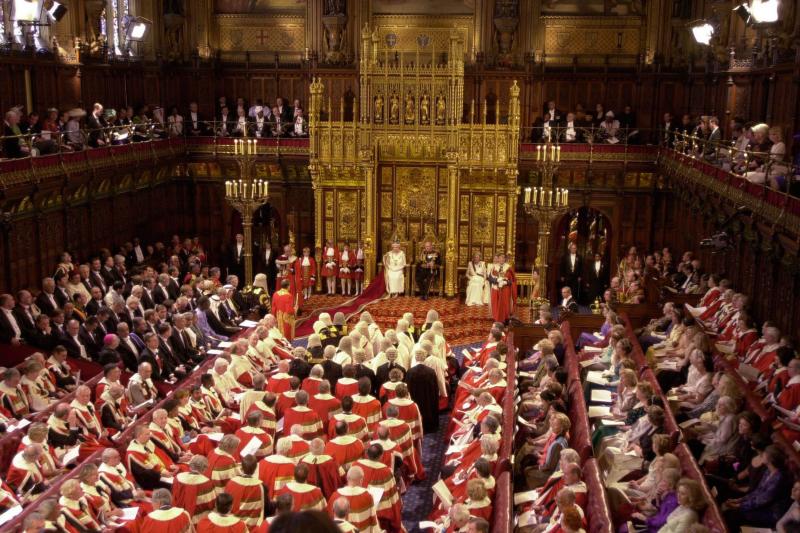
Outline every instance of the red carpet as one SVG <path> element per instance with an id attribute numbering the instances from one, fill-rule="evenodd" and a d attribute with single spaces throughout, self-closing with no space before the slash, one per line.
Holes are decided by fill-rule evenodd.
<path id="1" fill-rule="evenodd" d="M 382 276 L 374 279 L 370 285 L 364 289 L 361 295 L 341 302 L 341 296 L 335 298 L 342 303 L 314 308 L 310 315 L 300 319 L 296 325 L 295 336 L 300 337 L 308 336 L 313 333 L 313 325 L 320 313 L 327 312 L 333 317 L 335 313 L 340 312 L 344 313 L 348 317 L 353 314 L 359 312 L 362 308 L 370 303 L 383 297 L 385 293 L 385 283 Z M 325 298 L 329 298 L 334 301 L 332 297 L 321 296 L 319 297 L 312 297 L 305 305 L 314 304 L 317 300 L 324 304 L 328 303 Z"/>
<path id="2" fill-rule="evenodd" d="M 415 324 L 418 328 L 424 323 L 428 310 L 433 309 L 437 311 L 445 327 L 446 337 L 451 346 L 465 345 L 484 340 L 488 332 L 488 328 L 492 321 L 488 306 L 478 307 L 467 307 L 459 299 L 434 298 L 424 301 L 417 297 L 407 297 L 389 298 L 385 296 L 385 286 L 382 279 L 374 281 L 359 297 L 347 299 L 343 296 L 313 295 L 304 305 L 311 313 L 300 318 L 296 332 L 296 337 L 304 337 L 313 333 L 312 325 L 321 312 L 335 313 L 340 311 L 346 314 L 348 324 L 352 326 L 356 323 L 362 311 L 368 311 L 382 330 L 395 328 L 397 320 L 406 312 L 414 313 Z"/>

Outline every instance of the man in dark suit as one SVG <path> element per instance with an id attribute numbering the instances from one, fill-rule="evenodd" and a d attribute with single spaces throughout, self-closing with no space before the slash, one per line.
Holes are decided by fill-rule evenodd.
<path id="1" fill-rule="evenodd" d="M 51 326 L 49 316 L 43 313 L 37 317 L 35 329 L 30 336 L 29 344 L 39 349 L 49 352 L 60 342 L 60 335 Z"/>
<path id="2" fill-rule="evenodd" d="M 235 240 L 232 246 L 229 255 L 228 275 L 236 275 L 240 282 L 244 277 L 244 235 L 236 233 Z"/>
<path id="3" fill-rule="evenodd" d="M 577 252 L 577 247 L 574 242 L 570 242 L 568 246 L 568 252 L 561 260 L 559 271 L 559 279 L 560 285 L 570 287 L 572 294 L 576 297 L 580 296 L 579 290 L 583 272 L 583 262 L 581 257 Z"/>
<path id="4" fill-rule="evenodd" d="M 158 348 L 164 362 L 172 369 L 172 373 L 180 379 L 184 378 L 187 374 L 186 362 L 176 352 L 172 343 L 172 327 L 166 323 L 161 323 L 158 327 L 158 331 L 159 343 Z"/>
<path id="5" fill-rule="evenodd" d="M 99 353 L 103 346 L 102 339 L 98 340 L 96 333 L 99 326 L 99 319 L 95 316 L 89 316 L 80 329 L 80 338 L 89 353 L 89 356 L 96 361 Z"/>
<path id="6" fill-rule="evenodd" d="M 585 274 L 586 286 L 586 293 L 588 301 L 592 302 L 596 299 L 602 297 L 604 291 L 608 282 L 608 269 L 600 254 L 596 253 L 594 256 L 594 260 L 591 264 L 587 265 L 587 270 Z"/>
<path id="7" fill-rule="evenodd" d="M 307 361 L 308 354 L 304 348 L 298 348 L 293 351 L 294 358 L 290 361 L 288 374 L 297 377 L 301 382 L 309 376 L 311 371 L 311 366 Z"/>
<path id="8" fill-rule="evenodd" d="M 160 339 L 158 335 L 149 332 L 145 334 L 145 348 L 141 353 L 139 359 L 139 363 L 146 362 L 150 364 L 152 368 L 152 374 L 151 378 L 155 381 L 166 381 L 170 379 L 172 371 L 167 361 L 160 355 L 159 350 Z"/>
<path id="9" fill-rule="evenodd" d="M 191 102 L 189 105 L 189 111 L 184 122 L 187 134 L 191 136 L 198 136 L 205 135 L 208 130 L 208 126 L 199 113 L 197 102 Z"/>
<path id="10" fill-rule="evenodd" d="M 173 315 L 173 324 L 171 336 L 171 344 L 176 355 L 183 361 L 188 362 L 198 363 L 202 361 L 203 357 L 199 350 L 193 347 L 188 333 L 186 330 L 187 325 L 185 317 L 180 314 Z"/>
<path id="11" fill-rule="evenodd" d="M 324 379 L 328 381 L 331 386 L 331 390 L 335 390 L 336 383 L 343 375 L 343 370 L 341 365 L 333 360 L 336 353 L 336 346 L 326 346 L 324 352 L 324 360 L 321 364 L 324 371 Z"/>
<path id="12" fill-rule="evenodd" d="M 86 336 L 85 331 L 77 320 L 71 318 L 65 328 L 65 332 L 61 339 L 61 343 L 66 349 L 69 356 L 73 358 L 85 360 L 91 360 L 92 358 L 89 348 L 86 344 Z"/>
<path id="13" fill-rule="evenodd" d="M 383 350 L 387 359 L 387 362 L 379 366 L 376 373 L 376 385 L 378 389 L 385 383 L 389 381 L 389 373 L 394 369 L 399 369 L 402 373 L 405 379 L 406 370 L 401 365 L 396 362 L 397 356 L 397 348 L 391 346 Z"/>
<path id="14" fill-rule="evenodd" d="M 552 101 L 547 102 L 543 110 L 543 115 L 548 114 L 550 115 L 550 119 L 553 123 L 553 126 L 557 126 L 564 122 L 564 115 L 561 111 L 557 109 L 555 101 L 551 100 Z"/>
<path id="15" fill-rule="evenodd" d="M 276 283 L 277 269 L 275 262 L 276 256 L 271 247 L 271 244 L 267 241 L 264 246 L 263 251 L 262 258 L 264 262 L 264 266 L 262 271 L 267 275 L 267 285 L 270 295 L 274 292 Z"/>
<path id="16" fill-rule="evenodd" d="M 173 266 L 168 269 L 169 282 L 167 286 L 167 290 L 170 300 L 176 301 L 180 295 L 180 288 L 181 284 L 179 279 L 180 273 L 179 269 Z"/>
<path id="17" fill-rule="evenodd" d="M 57 309 L 63 306 L 59 303 L 55 293 L 55 281 L 51 278 L 44 278 L 42 282 L 42 289 L 36 298 L 35 302 L 42 314 L 48 315 Z"/>
<path id="18" fill-rule="evenodd" d="M 175 298 L 170 298 L 169 290 L 170 278 L 168 274 L 163 273 L 158 275 L 158 282 L 152 290 L 152 297 L 155 304 L 162 304 L 166 300 Z"/>
<path id="19" fill-rule="evenodd" d="M 139 349 L 130 336 L 128 325 L 122 321 L 117 325 L 116 334 L 120 341 L 116 350 L 127 370 L 135 373 L 138 369 Z"/>
<path id="20" fill-rule="evenodd" d="M 140 299 L 141 305 L 143 309 L 148 310 L 155 308 L 155 303 L 153 299 L 153 291 L 155 288 L 155 281 L 151 278 L 145 278 L 142 282 L 142 294 Z"/>
<path id="21" fill-rule="evenodd" d="M 439 427 L 439 388 L 436 373 L 433 369 L 424 364 L 426 354 L 424 350 L 416 349 L 414 356 L 417 364 L 408 370 L 406 377 L 406 382 L 411 399 L 417 404 L 422 418 L 424 433 L 435 433 Z"/>
<path id="22" fill-rule="evenodd" d="M 293 111 L 291 107 L 286 104 L 283 98 L 279 97 L 276 100 L 276 107 L 282 123 L 290 124 L 294 122 Z"/>
<path id="23" fill-rule="evenodd" d="M 108 255 L 103 262 L 103 266 L 101 269 L 101 275 L 103 279 L 107 286 L 113 286 L 116 281 L 123 281 L 119 276 L 119 274 L 115 268 L 114 260 L 113 256 Z"/>
<path id="24" fill-rule="evenodd" d="M 711 117 L 708 122 L 709 126 L 709 132 L 704 152 L 705 159 L 712 161 L 716 161 L 718 153 L 718 146 L 722 139 L 722 133 L 719 125 L 719 121 L 717 117 Z"/>
<path id="25" fill-rule="evenodd" d="M 106 133 L 104 129 L 108 126 L 103 115 L 103 106 L 99 103 L 95 103 L 92 111 L 87 117 L 86 125 L 89 131 L 88 140 L 88 144 L 92 147 L 104 146 L 106 143 Z"/>
<path id="26" fill-rule="evenodd" d="M 668 112 L 663 115 L 663 122 L 660 134 L 660 139 L 662 144 L 670 147 L 674 146 L 675 138 L 675 132 L 678 130 L 678 126 L 671 113 Z"/>
<path id="27" fill-rule="evenodd" d="M 205 311 L 206 316 L 209 326 L 217 334 L 227 337 L 239 331 L 241 329 L 234 326 L 226 325 L 224 321 L 214 311 L 210 306 Z M 221 305 L 216 308 L 219 310 Z M 214 298 L 219 299 L 216 295 Z"/>
<path id="28" fill-rule="evenodd" d="M 101 289 L 98 287 L 92 287 L 91 294 L 91 298 L 85 307 L 86 312 L 90 315 L 96 315 L 100 308 L 105 307 L 105 303 Z"/>
<path id="29" fill-rule="evenodd" d="M 120 343 L 119 339 L 114 333 L 106 337 L 103 342 L 103 346 L 98 355 L 98 364 L 105 366 L 110 364 L 117 366 L 122 359 L 118 349 Z"/>
<path id="30" fill-rule="evenodd" d="M 70 301 L 66 290 L 66 286 L 68 279 L 68 274 L 59 273 L 54 276 L 55 287 L 53 293 L 59 308 L 63 309 L 64 305 Z"/>
<path id="31" fill-rule="evenodd" d="M 109 285 L 105 281 L 102 275 L 101 268 L 102 267 L 100 258 L 94 258 L 91 263 L 91 267 L 87 281 L 89 282 L 92 287 L 99 287 L 102 291 L 104 295 L 108 290 Z"/>
<path id="32" fill-rule="evenodd" d="M 563 311 L 568 311 L 576 314 L 579 310 L 578 304 L 574 298 L 571 290 L 569 286 L 564 286 L 561 290 L 562 299 L 560 303 L 560 309 Z"/>
<path id="33" fill-rule="evenodd" d="M 24 339 L 29 341 L 32 334 L 35 328 L 35 316 L 37 313 L 32 305 L 33 298 L 30 292 L 26 290 L 20 290 L 17 294 L 16 304 L 12 312 L 16 319 L 17 323 L 22 330 L 22 335 Z"/>
<path id="34" fill-rule="evenodd" d="M 2 150 L 3 156 L 10 159 L 26 157 L 30 155 L 30 148 L 20 136 L 22 132 L 19 126 L 20 118 L 20 114 L 17 110 L 13 109 L 5 113 L 5 118 L 3 130 Z"/>

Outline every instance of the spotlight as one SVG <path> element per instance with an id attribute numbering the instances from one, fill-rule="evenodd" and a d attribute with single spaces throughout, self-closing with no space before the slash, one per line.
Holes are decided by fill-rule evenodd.
<path id="1" fill-rule="evenodd" d="M 53 21 L 57 22 L 61 20 L 67 12 L 67 7 L 62 4 L 58 2 L 54 1 L 51 6 L 47 11 L 48 15 Z"/>
<path id="2" fill-rule="evenodd" d="M 750 7 L 750 13 L 754 23 L 775 23 L 778 19 L 778 14 L 779 0 L 752 0 L 752 3 Z"/>
<path id="3" fill-rule="evenodd" d="M 711 40 L 714 35 L 715 31 L 714 27 L 707 21 L 702 20 L 691 24 L 689 26 L 694 38 L 698 44 L 709 45 Z"/>
<path id="4" fill-rule="evenodd" d="M 124 22 L 126 23 L 126 41 L 143 41 L 149 30 L 152 23 L 147 19 L 140 17 L 134 17 L 130 16 L 125 18 Z"/>
<path id="5" fill-rule="evenodd" d="M 15 0 L 13 7 L 14 8 L 13 15 L 14 20 L 18 21 L 38 21 L 37 17 L 40 13 L 40 5 L 38 0 Z"/>

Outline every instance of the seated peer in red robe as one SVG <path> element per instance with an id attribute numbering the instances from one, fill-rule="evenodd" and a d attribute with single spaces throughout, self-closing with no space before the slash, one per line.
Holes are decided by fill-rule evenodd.
<path id="1" fill-rule="evenodd" d="M 215 503 L 215 510 L 209 513 L 197 526 L 197 531 L 203 533 L 248 533 L 248 526 L 241 519 L 231 512 L 233 507 L 233 496 L 225 492 L 223 492 L 217 495 Z"/>
<path id="2" fill-rule="evenodd" d="M 320 387 L 320 391 L 310 398 L 308 406 L 317 413 L 325 429 L 327 427 L 330 417 L 341 412 L 341 401 L 330 393 L 330 384 L 325 380 Z"/>
<path id="3" fill-rule="evenodd" d="M 305 439 L 311 439 L 323 434 L 323 425 L 316 411 L 313 410 L 308 407 L 308 393 L 304 391 L 299 391 L 295 396 L 296 405 L 288 409 L 284 415 L 284 428 L 290 429 L 296 425 L 301 426 L 301 436 Z"/>
<path id="4" fill-rule="evenodd" d="M 211 479 L 218 491 L 223 489 L 228 481 L 240 473 L 238 462 L 237 450 L 239 445 L 239 438 L 234 435 L 225 435 L 220 442 L 218 446 L 208 457 L 208 468 L 205 475 Z"/>
<path id="5" fill-rule="evenodd" d="M 337 435 L 336 430 L 337 423 L 341 421 L 345 423 L 347 430 L 345 434 L 352 435 L 361 440 L 363 440 L 368 434 L 367 422 L 364 418 L 352 412 L 353 403 L 353 399 L 348 396 L 342 402 L 342 412 L 334 415 L 328 420 L 328 437 L 332 438 Z"/>
<path id="6" fill-rule="evenodd" d="M 260 443 L 254 451 L 250 451 L 259 459 L 265 457 L 271 454 L 273 449 L 273 440 L 269 433 L 262 428 L 262 416 L 259 411 L 255 410 L 249 413 L 246 417 L 247 425 L 241 427 L 235 434 L 239 439 L 239 445 L 237 451 L 237 455 L 241 457 L 244 449 L 250 450 L 252 446 L 251 442 L 256 438 Z"/>
<path id="7" fill-rule="evenodd" d="M 152 501 L 154 510 L 145 516 L 138 525 L 138 529 L 139 533 L 185 533 L 192 530 L 192 522 L 188 512 L 182 508 L 172 506 L 172 499 L 169 490 L 165 489 L 158 489 L 153 492 Z"/>
<path id="8" fill-rule="evenodd" d="M 325 453 L 333 457 L 339 465 L 347 471 L 354 462 L 363 456 L 364 450 L 364 445 L 362 441 L 354 436 L 347 434 L 347 426 L 345 422 L 341 421 L 336 423 L 335 429 L 337 436 L 329 441 L 325 447 Z"/>
<path id="9" fill-rule="evenodd" d="M 325 453 L 325 443 L 320 437 L 311 441 L 310 446 L 310 453 L 304 457 L 299 464 L 306 464 L 309 469 L 309 474 L 307 482 L 320 488 L 324 497 L 327 501 L 336 490 L 343 485 L 344 481 L 345 471 L 337 462 L 333 457 Z"/>
<path id="10" fill-rule="evenodd" d="M 400 531 L 402 527 L 402 504 L 396 484 L 393 470 L 379 461 L 384 451 L 378 443 L 369 446 L 366 453 L 367 457 L 356 461 L 352 466 L 361 468 L 364 472 L 363 487 L 374 487 L 384 490 L 378 503 L 376 511 L 381 526 L 390 531 Z"/>
<path id="11" fill-rule="evenodd" d="M 264 486 L 256 473 L 258 468 L 258 460 L 252 455 L 247 455 L 242 458 L 241 467 L 242 473 L 229 480 L 225 487 L 225 492 L 232 496 L 233 502 L 231 513 L 239 518 L 252 530 L 262 525 L 264 516 L 265 494 Z"/>
<path id="12" fill-rule="evenodd" d="M 364 471 L 359 467 L 355 466 L 347 472 L 347 485 L 337 490 L 329 499 L 327 508 L 332 517 L 334 504 L 339 497 L 345 498 L 349 503 L 349 511 L 345 519 L 361 533 L 377 533 L 381 532 L 376 511 L 371 494 L 363 487 L 364 481 Z"/>
<path id="13" fill-rule="evenodd" d="M 287 484 L 278 491 L 278 495 L 285 494 L 291 494 L 293 503 L 292 511 L 297 512 L 308 511 L 312 510 L 317 511 L 321 511 L 325 509 L 326 503 L 320 488 L 312 484 L 307 483 L 309 472 L 308 464 L 300 463 L 294 469 L 294 481 L 287 482 Z"/>
<path id="14" fill-rule="evenodd" d="M 258 476 L 266 489 L 269 498 L 274 499 L 278 491 L 288 482 L 294 478 L 294 470 L 295 462 L 291 459 L 288 456 L 292 446 L 290 441 L 284 437 L 278 440 L 276 447 L 276 453 L 265 458 L 259 462 L 258 472 Z"/>
<path id="15" fill-rule="evenodd" d="M 364 418 L 367 424 L 369 433 L 374 432 L 381 419 L 381 403 L 377 399 L 370 395 L 372 385 L 368 377 L 362 377 L 358 383 L 358 394 L 352 396 L 353 404 L 353 413 Z"/>
<path id="16" fill-rule="evenodd" d="M 190 472 L 180 472 L 173 480 L 172 489 L 173 504 L 185 510 L 190 514 L 192 522 L 195 526 L 213 510 L 216 491 L 215 485 L 204 473 L 208 468 L 208 461 L 205 457 L 197 455 L 191 459 L 189 464 Z"/>

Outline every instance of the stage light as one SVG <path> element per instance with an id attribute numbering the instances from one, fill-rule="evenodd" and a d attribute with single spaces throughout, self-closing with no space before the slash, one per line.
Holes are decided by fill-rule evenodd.
<path id="1" fill-rule="evenodd" d="M 715 32 L 714 28 L 708 21 L 700 21 L 690 26 L 693 36 L 697 43 L 705 45 L 709 45 L 712 38 Z"/>
<path id="2" fill-rule="evenodd" d="M 750 12 L 753 22 L 757 24 L 762 23 L 772 23 L 778 21 L 778 14 L 779 0 L 753 0 L 750 8 Z"/>
<path id="3" fill-rule="evenodd" d="M 15 0 L 13 7 L 13 19 L 16 21 L 25 21 L 29 22 L 38 21 L 37 17 L 40 13 L 40 7 L 39 0 Z"/>
<path id="4" fill-rule="evenodd" d="M 147 34 L 151 25 L 150 21 L 141 17 L 126 17 L 125 21 L 126 25 L 126 39 L 129 41 L 143 41 Z"/>
<path id="5" fill-rule="evenodd" d="M 62 4 L 58 2 L 54 1 L 51 6 L 47 11 L 48 15 L 53 21 L 57 22 L 61 20 L 67 12 L 67 7 Z"/>

